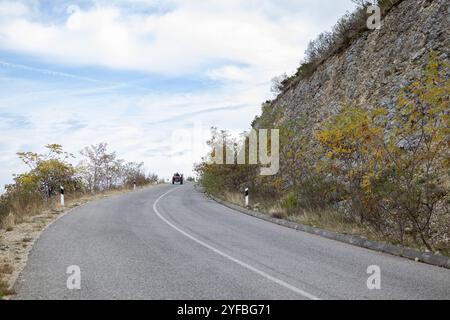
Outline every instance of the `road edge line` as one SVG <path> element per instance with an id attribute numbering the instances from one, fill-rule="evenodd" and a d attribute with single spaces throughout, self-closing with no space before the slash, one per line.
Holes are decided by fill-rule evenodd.
<path id="1" fill-rule="evenodd" d="M 273 282 L 308 299 L 313 300 L 320 300 L 319 298 L 284 281 L 270 275 L 254 267 L 231 256 L 225 253 L 201 240 L 200 240 L 181 229 L 166 219 L 162 215 L 157 208 L 157 204 L 165 197 L 169 194 L 179 189 L 180 186 L 165 193 L 155 200 L 153 206 L 153 210 L 156 215 L 164 222 L 169 226 L 191 240 L 217 254 L 239 265 L 244 268 L 257 274 L 265 278 L 265 279 Z"/>

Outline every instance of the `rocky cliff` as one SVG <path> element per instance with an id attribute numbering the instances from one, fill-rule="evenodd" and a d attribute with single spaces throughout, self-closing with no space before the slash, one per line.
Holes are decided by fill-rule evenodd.
<path id="1" fill-rule="evenodd" d="M 274 112 L 282 116 L 277 118 L 282 122 L 288 119 L 304 119 L 309 130 L 315 127 L 321 120 L 338 111 L 343 105 L 360 106 L 366 108 L 372 108 L 378 106 L 383 106 L 389 109 L 395 106 L 400 89 L 419 77 L 424 71 L 430 53 L 434 51 L 441 60 L 448 61 L 450 48 L 450 9 L 448 0 L 404 0 L 390 10 L 383 20 L 381 30 L 368 31 L 364 33 L 345 50 L 333 56 L 320 65 L 313 74 L 277 97 L 271 104 L 271 108 L 263 113 Z"/>

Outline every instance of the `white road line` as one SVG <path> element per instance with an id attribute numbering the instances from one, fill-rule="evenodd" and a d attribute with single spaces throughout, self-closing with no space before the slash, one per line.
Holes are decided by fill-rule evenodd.
<path id="1" fill-rule="evenodd" d="M 255 273 L 275 283 L 300 295 L 306 298 L 313 300 L 319 300 L 319 298 L 307 292 L 287 283 L 264 272 L 254 267 L 231 256 L 189 234 L 173 224 L 161 215 L 157 208 L 157 204 L 166 196 L 171 193 L 180 188 L 178 187 L 167 192 L 162 195 L 155 201 L 153 205 L 153 209 L 157 216 L 162 220 L 168 225 L 183 235 L 204 247 L 225 258 Z"/>

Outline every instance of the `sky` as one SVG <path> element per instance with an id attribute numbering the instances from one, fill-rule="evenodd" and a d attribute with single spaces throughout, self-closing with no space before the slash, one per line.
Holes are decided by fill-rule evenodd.
<path id="1" fill-rule="evenodd" d="M 87 145 L 108 142 L 109 149 L 128 161 L 145 162 L 146 170 L 167 177 L 178 171 L 190 176 L 193 166 L 206 153 L 205 144 L 211 126 L 238 132 L 248 130 L 251 122 L 260 112 L 262 102 L 273 97 L 270 88 L 273 77 L 294 72 L 302 60 L 307 44 L 321 32 L 330 30 L 339 17 L 355 8 L 351 0 L 207 0 L 89 0 L 67 1 L 34 0 L 20 1 L 0 0 L 0 186 L 12 182 L 12 174 L 27 170 L 15 154 L 21 151 L 43 152 L 46 144 L 57 143 L 78 156 L 74 163 L 80 160 L 79 151 Z"/>

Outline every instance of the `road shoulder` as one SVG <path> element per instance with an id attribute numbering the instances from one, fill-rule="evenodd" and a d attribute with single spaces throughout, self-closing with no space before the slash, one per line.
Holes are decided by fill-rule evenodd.
<path id="1" fill-rule="evenodd" d="M 196 187 L 197 191 L 202 193 L 216 202 L 224 206 L 244 214 L 279 225 L 292 229 L 320 236 L 329 239 L 356 246 L 405 258 L 411 260 L 449 269 L 450 269 L 450 258 L 429 252 L 424 252 L 413 249 L 392 244 L 369 240 L 355 235 L 340 234 L 332 231 L 322 229 L 300 224 L 287 220 L 275 218 L 267 214 L 254 211 L 237 205 L 210 195 L 205 194 L 201 189 Z"/>

